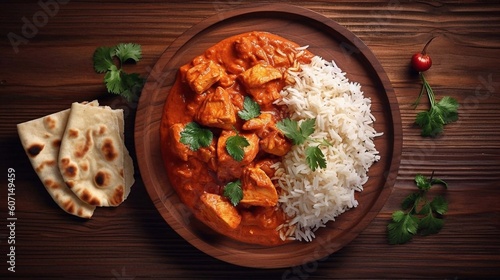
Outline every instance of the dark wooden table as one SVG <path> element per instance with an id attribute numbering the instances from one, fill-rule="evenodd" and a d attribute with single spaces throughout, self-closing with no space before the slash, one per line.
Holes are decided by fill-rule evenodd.
<path id="1" fill-rule="evenodd" d="M 135 42 L 143 45 L 143 60 L 128 69 L 147 76 L 162 53 L 177 37 L 197 23 L 222 11 L 238 8 L 250 1 L 121 1 L 42 1 L 3 1 L 0 5 L 0 203 L 0 276 L 7 278 L 39 278 L 129 279 L 156 278 L 215 279 L 228 278 L 241 279 L 407 278 L 438 278 L 443 279 L 492 278 L 500 275 L 500 35 L 500 5 L 484 1 L 443 1 L 428 3 L 424 1 L 289 1 L 294 5 L 310 9 L 332 19 L 356 34 L 375 54 L 388 74 L 397 95 L 403 126 L 402 162 L 394 189 L 384 208 L 366 230 L 347 246 L 323 260 L 289 268 L 261 270 L 230 265 L 202 253 L 181 238 L 162 219 L 149 198 L 136 165 L 136 182 L 128 199 L 117 209 L 99 209 L 92 220 L 83 222 L 64 213 L 52 200 L 37 177 L 24 153 L 16 132 L 16 124 L 68 108 L 72 102 L 96 99 L 101 103 L 126 110 L 126 144 L 134 157 L 133 133 L 136 104 L 106 93 L 101 76 L 93 72 L 91 57 L 96 47 L 124 42 Z M 416 238 L 407 245 L 387 245 L 386 228 L 392 214 L 405 196 L 416 189 L 412 178 L 418 173 L 429 175 L 433 172 L 450 185 L 445 194 L 450 206 L 440 234 Z M 408 74 L 409 59 L 431 36 L 437 36 L 429 49 L 435 64 L 426 75 L 438 97 L 448 95 L 460 101 L 459 122 L 446 126 L 444 135 L 435 139 L 422 138 L 413 123 L 417 111 L 410 106 L 420 92 L 419 78 Z M 15 232 L 9 230 L 7 196 L 9 167 L 15 170 Z M 15 273 L 8 271 L 11 237 L 15 239 Z"/>

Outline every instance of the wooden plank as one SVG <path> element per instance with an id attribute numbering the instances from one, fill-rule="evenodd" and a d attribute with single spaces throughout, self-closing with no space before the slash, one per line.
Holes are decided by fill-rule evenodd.
<path id="1" fill-rule="evenodd" d="M 91 55 L 97 46 L 133 41 L 143 44 L 144 57 L 139 64 L 126 68 L 147 75 L 163 52 L 178 36 L 200 21 L 221 11 L 239 7 L 251 1 L 171 1 L 163 3 L 156 1 L 123 1 L 119 3 L 94 1 L 59 4 L 59 10 L 15 53 L 7 37 L 10 32 L 22 35 L 23 17 L 31 21 L 36 13 L 42 10 L 36 1 L 3 1 L 0 5 L 0 116 L 0 169 L 3 173 L 0 201 L 6 202 L 6 171 L 9 166 L 16 170 L 16 274 L 7 271 L 8 233 L 5 226 L 0 231 L 0 276 L 26 278 L 116 278 L 128 276 L 138 279 L 147 277 L 192 279 L 233 277 L 243 279 L 260 277 L 282 279 L 369 278 L 489 278 L 500 275 L 500 209 L 496 200 L 500 195 L 497 185 L 500 178 L 500 100 L 498 93 L 500 89 L 500 7 L 497 3 L 480 1 L 443 1 L 428 3 L 409 1 L 305 1 L 292 3 L 320 13 L 336 21 L 357 35 L 375 54 L 387 73 L 397 95 L 403 127 L 403 143 L 402 162 L 393 193 L 375 220 L 349 245 L 326 259 L 293 268 L 258 270 L 229 265 L 201 253 L 180 237 L 165 223 L 152 204 L 138 173 L 130 198 L 117 209 L 97 209 L 95 219 L 85 222 L 69 217 L 60 210 L 43 188 L 24 155 L 16 134 L 15 124 L 67 108 L 74 101 L 98 99 L 103 103 L 127 109 L 127 144 L 133 151 L 133 126 L 136 104 L 127 104 L 116 97 L 106 94 L 101 75 L 93 73 Z M 385 229 L 392 213 L 407 194 L 414 190 L 413 177 L 417 173 L 429 174 L 433 171 L 450 184 L 445 194 L 451 206 L 443 229 L 438 235 L 415 238 L 411 243 L 400 246 L 387 245 Z M 438 97 L 449 95 L 458 99 L 461 105 L 459 122 L 446 126 L 444 135 L 437 139 L 422 139 L 413 124 L 415 113 L 426 108 L 425 101 L 415 110 L 410 106 L 420 91 L 420 80 L 408 72 L 409 58 L 433 35 L 439 36 L 429 49 L 435 64 L 426 74 Z M 1 217 L 6 225 L 7 204 L 0 206 Z M 263 4 L 270 1 L 256 1 Z"/>

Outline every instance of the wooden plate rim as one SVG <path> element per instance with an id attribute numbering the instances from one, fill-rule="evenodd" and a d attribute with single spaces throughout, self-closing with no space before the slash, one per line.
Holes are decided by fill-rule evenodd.
<path id="1" fill-rule="evenodd" d="M 190 231 L 183 226 L 181 221 L 169 214 L 175 205 L 169 202 L 168 197 L 173 194 L 161 196 L 156 190 L 161 187 L 159 183 L 166 179 L 166 174 L 151 174 L 150 170 L 154 170 L 158 164 L 164 165 L 160 155 L 153 153 L 152 148 L 159 148 L 160 144 L 159 128 L 161 120 L 161 114 L 166 96 L 159 95 L 159 86 L 164 81 L 161 74 L 178 49 L 199 33 L 217 24 L 243 16 L 262 15 L 266 14 L 290 16 L 307 20 L 309 24 L 315 25 L 325 32 L 332 32 L 343 37 L 347 41 L 353 43 L 361 55 L 360 58 L 365 59 L 368 66 L 372 67 L 377 79 L 385 91 L 389 107 L 391 111 L 390 117 L 393 124 L 392 155 L 385 183 L 380 192 L 376 201 L 372 204 L 360 223 L 354 225 L 351 229 L 358 233 L 365 229 L 375 217 L 384 205 L 391 192 L 395 182 L 400 162 L 402 147 L 402 133 L 401 122 L 398 104 L 390 81 L 383 68 L 368 47 L 352 33 L 342 26 L 330 19 L 316 12 L 303 8 L 286 4 L 273 4 L 264 6 L 252 5 L 218 14 L 204 20 L 192 27 L 176 39 L 165 51 L 161 57 L 168 55 L 169 59 L 155 65 L 148 78 L 140 98 L 136 116 L 134 137 L 140 173 L 148 193 L 157 209 L 170 226 L 187 241 L 197 248 L 213 257 L 232 264 L 249 267 L 264 268 L 276 268 L 293 266 L 319 260 L 342 248 L 342 244 L 346 244 L 353 240 L 357 235 L 346 237 L 340 240 L 335 240 L 332 245 L 315 248 L 313 252 L 304 249 L 294 253 L 295 257 L 285 256 L 269 255 L 269 250 L 259 247 L 243 246 L 245 250 L 230 248 L 220 248 L 207 243 L 199 239 Z M 247 259 L 248 254 L 252 256 L 251 260 Z"/>

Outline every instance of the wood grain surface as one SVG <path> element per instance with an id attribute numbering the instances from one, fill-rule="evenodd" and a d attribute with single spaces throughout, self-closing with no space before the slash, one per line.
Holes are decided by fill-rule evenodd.
<path id="1" fill-rule="evenodd" d="M 246 279 L 421 278 L 454 279 L 477 278 L 494 278 L 500 274 L 500 187 L 500 98 L 500 4 L 483 1 L 291 1 L 287 2 L 319 13 L 335 21 L 357 35 L 376 56 L 387 73 L 397 96 L 403 129 L 402 161 L 393 192 L 379 214 L 357 238 L 342 249 L 323 259 L 297 266 L 278 269 L 253 269 L 228 264 L 204 254 L 183 239 L 167 225 L 148 196 L 136 164 L 136 182 L 127 201 L 116 209 L 97 209 L 93 220 L 83 221 L 67 215 L 52 201 L 32 169 L 17 137 L 16 124 L 68 108 L 72 102 L 97 99 L 103 104 L 124 109 L 126 117 L 126 144 L 136 160 L 133 134 L 137 102 L 127 103 L 118 97 L 106 93 L 101 76 L 93 72 L 91 57 L 96 47 L 134 41 L 143 46 L 143 59 L 126 70 L 154 76 L 153 67 L 170 44 L 190 28 L 208 17 L 251 3 L 270 3 L 266 1 L 71 1 L 42 0 L 38 1 L 1 1 L 0 10 L 0 172 L 0 273 L 1 278 L 50 279 L 140 279 L 147 278 L 222 279 L 227 278 Z M 418 172 L 428 175 L 433 171 L 450 185 L 447 191 L 441 191 L 450 203 L 443 230 L 437 235 L 416 238 L 408 244 L 397 246 L 387 244 L 386 227 L 392 212 L 398 208 L 403 198 L 415 189 L 413 178 Z M 432 36 L 437 36 L 428 50 L 435 64 L 425 75 L 439 98 L 448 94 L 460 101 L 459 122 L 446 126 L 444 135 L 435 139 L 422 138 L 413 123 L 416 113 L 425 109 L 425 102 L 415 110 L 411 106 L 420 89 L 420 80 L 408 71 L 410 57 Z M 9 272 L 10 236 L 7 202 L 8 168 L 15 169 L 15 272 Z"/>

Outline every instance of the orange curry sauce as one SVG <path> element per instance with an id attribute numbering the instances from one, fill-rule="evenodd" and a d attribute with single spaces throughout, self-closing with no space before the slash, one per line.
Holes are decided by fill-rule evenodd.
<path id="1" fill-rule="evenodd" d="M 164 109 L 161 128 L 162 153 L 169 179 L 181 200 L 192 212 L 195 217 L 219 233 L 243 242 L 270 246 L 284 243 L 276 228 L 287 219 L 276 201 L 280 190 L 272 180 L 275 170 L 269 166 L 277 161 L 290 149 L 291 144 L 275 126 L 277 122 L 286 117 L 286 108 L 278 106 L 272 103 L 279 98 L 279 93 L 286 83 L 286 71 L 296 63 L 308 63 L 313 56 L 309 51 L 303 51 L 298 55 L 298 45 L 279 36 L 265 32 L 250 32 L 227 38 L 214 45 L 185 65 L 180 68 L 177 78 L 168 95 Z M 196 151 L 191 150 L 189 146 L 180 142 L 180 135 L 186 125 L 191 122 L 195 122 L 204 128 L 210 129 L 213 133 L 213 141 L 209 147 L 203 147 Z M 225 149 L 225 141 L 230 135 L 243 135 L 251 145 L 244 148 L 245 154 L 242 161 L 235 161 Z M 224 185 L 238 179 L 242 182 L 243 198 L 237 206 L 233 206 L 223 194 Z M 242 110 L 245 96 L 249 96 L 260 105 L 261 115 L 254 119 L 246 121 L 238 117 L 238 111 Z"/>

